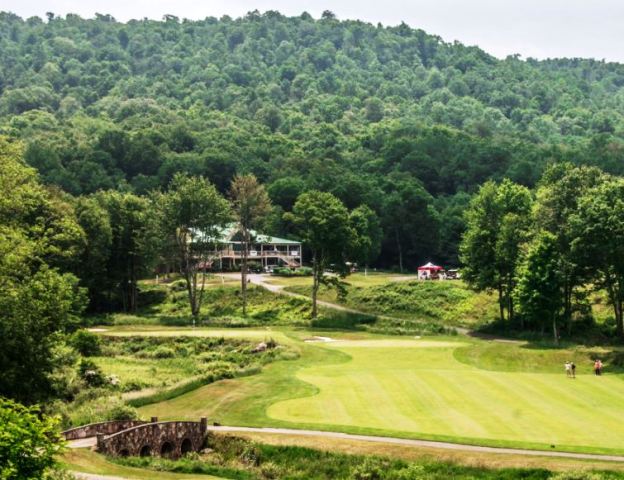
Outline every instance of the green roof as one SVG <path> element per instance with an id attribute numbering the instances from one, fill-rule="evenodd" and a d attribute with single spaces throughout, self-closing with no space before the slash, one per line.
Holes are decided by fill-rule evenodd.
<path id="1" fill-rule="evenodd" d="M 302 242 L 272 236 L 268 235 L 260 234 L 256 234 L 258 233 L 252 231 L 252 237 L 256 242 L 266 244 L 287 244 L 300 245 Z"/>
<path id="2" fill-rule="evenodd" d="M 253 243 L 268 244 L 300 245 L 301 242 L 268 235 L 260 233 L 254 230 L 250 230 Z M 232 238 L 239 232 L 238 225 L 234 224 L 230 224 L 222 230 L 218 243 L 241 243 L 238 241 L 233 241 Z"/>

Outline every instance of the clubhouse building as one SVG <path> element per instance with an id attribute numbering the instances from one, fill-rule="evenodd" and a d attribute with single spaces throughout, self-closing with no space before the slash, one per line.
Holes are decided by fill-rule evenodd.
<path id="1" fill-rule="evenodd" d="M 251 242 L 247 261 L 260 263 L 264 269 L 285 266 L 295 268 L 302 266 L 302 242 L 267 235 L 251 230 Z M 223 230 L 217 243 L 218 248 L 213 257 L 212 266 L 217 269 L 236 269 L 242 260 L 242 236 L 237 224 L 231 224 Z"/>

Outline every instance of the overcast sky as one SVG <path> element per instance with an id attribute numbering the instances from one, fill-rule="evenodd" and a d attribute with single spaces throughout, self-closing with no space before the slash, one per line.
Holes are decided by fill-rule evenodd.
<path id="1" fill-rule="evenodd" d="M 215 0 L 108 0 L 104 2 L 92 0 L 0 0 L 0 10 L 11 11 L 23 17 L 37 15 L 43 18 L 48 10 L 57 14 L 76 13 L 84 17 L 92 17 L 95 12 L 112 14 L 119 21 L 145 17 L 161 19 L 164 13 L 191 19 L 201 19 L 207 16 L 219 17 L 225 14 L 236 17 L 255 9 L 262 11 L 277 10 L 290 16 L 306 11 L 318 18 L 323 10 L 331 10 L 341 19 L 359 19 L 375 23 L 380 22 L 386 25 L 395 25 L 403 21 L 410 25 L 441 36 L 447 41 L 458 40 L 469 45 L 477 45 L 492 54 L 502 58 L 509 54 L 519 53 L 524 57 L 546 58 L 551 57 L 588 57 L 624 62 L 624 0 Z"/>

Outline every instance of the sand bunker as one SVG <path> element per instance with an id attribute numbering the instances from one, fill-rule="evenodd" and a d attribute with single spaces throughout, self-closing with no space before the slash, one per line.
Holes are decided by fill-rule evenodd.
<path id="1" fill-rule="evenodd" d="M 319 336 L 314 336 L 304 340 L 304 342 L 309 343 L 319 343 L 317 342 L 325 343 L 332 342 L 336 341 L 336 340 L 329 337 Z"/>

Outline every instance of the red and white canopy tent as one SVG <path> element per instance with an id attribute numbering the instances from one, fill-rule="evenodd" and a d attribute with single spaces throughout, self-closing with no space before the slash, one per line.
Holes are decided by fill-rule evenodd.
<path id="1" fill-rule="evenodd" d="M 440 272 L 444 270 L 444 268 L 440 266 L 434 265 L 433 263 L 429 262 L 422 266 L 418 267 L 418 278 L 429 278 L 436 277 Z"/>

